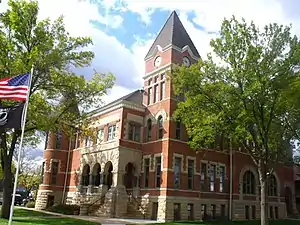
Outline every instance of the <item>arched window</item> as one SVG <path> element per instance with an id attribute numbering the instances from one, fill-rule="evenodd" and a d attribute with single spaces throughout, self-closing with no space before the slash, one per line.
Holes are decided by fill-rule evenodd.
<path id="1" fill-rule="evenodd" d="M 90 167 L 90 166 L 86 164 L 83 168 L 82 175 L 81 185 L 86 186 L 90 185 L 89 184 Z"/>
<path id="2" fill-rule="evenodd" d="M 162 116 L 159 116 L 158 119 L 158 139 L 162 139 L 163 137 L 163 120 Z"/>
<path id="3" fill-rule="evenodd" d="M 268 180 L 268 196 L 277 196 L 277 181 L 275 176 L 273 175 L 272 174 Z"/>
<path id="4" fill-rule="evenodd" d="M 255 194 L 255 190 L 256 186 L 255 177 L 253 173 L 249 170 L 245 172 L 243 176 L 243 194 Z"/>
<path id="5" fill-rule="evenodd" d="M 101 181 L 100 182 L 101 176 L 100 177 L 101 168 L 99 163 L 96 163 L 93 168 L 93 185 L 95 186 L 99 186 Z"/>
<path id="6" fill-rule="evenodd" d="M 152 120 L 149 118 L 147 121 L 147 140 L 151 140 L 152 136 Z"/>

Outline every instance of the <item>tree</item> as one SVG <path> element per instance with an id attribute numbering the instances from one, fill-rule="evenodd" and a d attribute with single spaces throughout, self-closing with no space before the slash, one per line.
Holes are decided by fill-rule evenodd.
<path id="1" fill-rule="evenodd" d="M 37 1 L 13 0 L 9 0 L 9 9 L 5 12 L 0 14 L 0 74 L 1 78 L 7 77 L 24 73 L 29 71 L 34 64 L 34 69 L 30 94 L 29 108 L 26 123 L 24 142 L 31 145 L 37 143 L 36 131 L 42 132 L 62 130 L 63 132 L 71 129 L 65 124 L 73 124 L 75 120 L 85 121 L 86 113 L 94 103 L 97 105 L 101 103 L 101 96 L 105 95 L 107 90 L 113 86 L 114 80 L 113 75 L 100 74 L 95 71 L 93 78 L 85 81 L 84 76 L 78 75 L 74 72 L 78 68 L 89 66 L 94 58 L 94 53 L 86 49 L 92 44 L 92 40 L 88 37 L 71 37 L 64 27 L 63 16 L 54 21 L 47 19 L 39 22 L 37 17 L 39 9 Z M 19 143 L 21 130 L 2 130 L 0 135 L 1 141 L 0 147 L 1 151 L 1 163 L 4 173 L 4 183 L 3 204 L 1 210 L 1 218 L 8 218 L 10 210 L 12 189 L 12 183 L 13 175 L 11 169 L 13 155 Z M 1 104 L 5 105 L 14 104 L 12 101 L 2 101 Z M 66 100 L 59 104 L 63 96 Z M 75 104 L 78 110 L 73 110 Z"/>
<path id="2" fill-rule="evenodd" d="M 271 24 L 261 30 L 252 23 L 248 25 L 245 20 L 239 21 L 234 17 L 223 21 L 219 37 L 211 41 L 214 55 L 209 54 L 206 60 L 201 60 L 190 68 L 184 67 L 176 67 L 171 76 L 175 95 L 185 95 L 186 101 L 179 102 L 173 117 L 185 124 L 189 138 L 189 144 L 192 148 L 200 151 L 206 149 L 218 139 L 218 146 L 223 146 L 224 140 L 231 140 L 233 147 L 237 150 L 238 146 L 242 146 L 250 156 L 258 169 L 261 194 L 261 225 L 268 224 L 267 214 L 267 182 L 279 162 L 286 163 L 292 161 L 292 153 L 289 141 L 296 139 L 297 127 L 290 128 L 289 123 L 295 120 L 300 121 L 295 112 L 299 109 L 299 101 L 293 97 L 299 88 L 299 73 L 294 67 L 300 63 L 300 46 L 297 37 L 290 34 L 291 27 L 286 27 L 275 24 Z"/>

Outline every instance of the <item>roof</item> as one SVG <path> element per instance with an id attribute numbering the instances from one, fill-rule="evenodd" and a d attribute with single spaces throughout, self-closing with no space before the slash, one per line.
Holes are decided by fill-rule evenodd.
<path id="1" fill-rule="evenodd" d="M 180 48 L 184 48 L 187 44 L 189 46 L 192 52 L 196 57 L 200 58 L 200 55 L 197 50 L 191 39 L 180 20 L 176 12 L 174 11 L 173 11 L 159 33 L 151 47 L 145 57 L 145 59 L 149 58 L 155 51 L 158 44 L 159 45 L 163 48 L 171 44 Z"/>
<path id="2" fill-rule="evenodd" d="M 102 111 L 102 110 L 107 109 L 111 106 L 112 106 L 119 102 L 123 101 L 127 101 L 135 104 L 144 107 L 142 101 L 143 103 L 143 90 L 136 90 L 118 99 L 113 101 L 106 105 L 98 109 L 94 110 L 89 113 L 91 116 Z"/>

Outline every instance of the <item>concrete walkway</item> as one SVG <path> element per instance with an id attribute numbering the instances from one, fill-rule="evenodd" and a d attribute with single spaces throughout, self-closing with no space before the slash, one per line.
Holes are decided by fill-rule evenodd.
<path id="1" fill-rule="evenodd" d="M 130 219 L 112 218 L 100 217 L 92 216 L 88 216 L 70 215 L 66 215 L 58 213 L 56 213 L 40 210 L 36 210 L 32 208 L 19 207 L 28 210 L 44 213 L 49 215 L 49 218 L 56 216 L 58 216 L 66 218 L 71 218 L 88 221 L 97 223 L 102 224 L 120 224 L 118 225 L 125 224 L 146 224 L 161 223 L 158 221 L 150 220 L 134 219 Z"/>

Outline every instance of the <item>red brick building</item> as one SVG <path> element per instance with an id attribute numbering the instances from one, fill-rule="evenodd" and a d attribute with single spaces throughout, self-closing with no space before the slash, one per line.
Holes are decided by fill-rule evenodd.
<path id="1" fill-rule="evenodd" d="M 115 217 L 141 217 L 164 220 L 197 220 L 205 217 L 228 217 L 234 219 L 257 219 L 260 214 L 258 172 L 250 157 L 238 149 L 233 151 L 208 149 L 196 153 L 187 146 L 187 136 L 182 125 L 172 120 L 172 114 L 176 106 L 177 98 L 172 94 L 170 81 L 165 76 L 174 64 L 184 64 L 188 66 L 201 58 L 175 11 L 170 16 L 157 37 L 145 58 L 145 64 L 144 89 L 136 91 L 92 112 L 93 126 L 98 130 L 96 142 L 92 142 L 90 137 L 84 137 L 77 133 L 75 141 L 69 142 L 68 138 L 62 134 L 49 133 L 44 156 L 44 171 L 43 181 L 40 187 L 36 204 L 36 208 L 42 209 L 55 203 L 80 204 L 80 214 L 88 214 L 105 215 Z M 295 211 L 294 171 L 292 166 L 277 166 L 269 184 L 269 218 L 283 218 Z"/>

